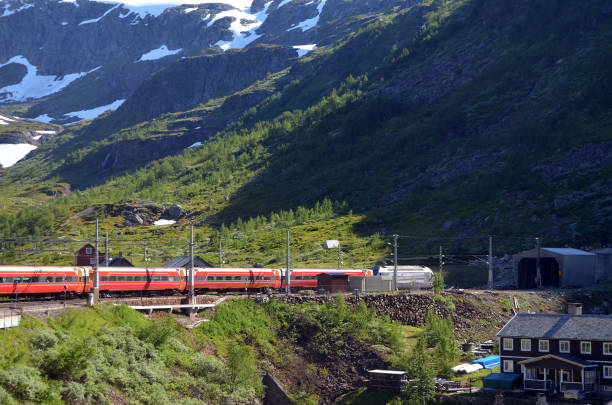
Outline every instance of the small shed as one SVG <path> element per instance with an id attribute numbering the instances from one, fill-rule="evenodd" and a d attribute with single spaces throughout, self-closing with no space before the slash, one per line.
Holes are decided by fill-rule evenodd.
<path id="1" fill-rule="evenodd" d="M 384 292 L 393 291 L 393 278 L 390 276 L 349 276 L 349 291 L 354 292 L 354 291 L 365 292 Z"/>
<path id="2" fill-rule="evenodd" d="M 95 247 L 91 243 L 87 243 L 77 251 L 75 255 L 75 262 L 76 266 L 91 266 L 95 265 L 96 251 Z M 104 253 L 98 253 L 98 263 L 102 263 L 105 259 Z"/>
<path id="3" fill-rule="evenodd" d="M 190 256 L 183 256 L 181 257 L 177 257 L 172 259 L 166 263 L 160 266 L 166 268 L 191 268 L 191 260 Z M 198 267 L 209 268 L 216 267 L 204 260 L 198 256 L 194 256 L 194 267 Z"/>
<path id="4" fill-rule="evenodd" d="M 334 249 L 339 247 L 339 245 L 340 245 L 338 240 L 326 240 L 323 246 L 324 246 L 325 249 Z"/>
<path id="5" fill-rule="evenodd" d="M 486 389 L 508 391 L 515 389 L 520 387 L 521 374 L 505 373 L 491 373 L 483 378 L 483 388 Z"/>
<path id="6" fill-rule="evenodd" d="M 596 255 L 596 267 L 595 274 L 596 282 L 603 281 L 612 280 L 612 248 L 607 248 L 594 251 Z"/>
<path id="7" fill-rule="evenodd" d="M 544 247 L 539 249 L 541 281 L 541 286 L 560 287 L 589 286 L 595 282 L 595 254 L 574 248 L 554 248 Z M 513 255 L 514 269 L 514 280 L 518 288 L 527 289 L 536 288 L 537 266 L 538 249 L 533 249 Z"/>
<path id="8" fill-rule="evenodd" d="M 318 288 L 323 289 L 331 293 L 342 292 L 348 292 L 349 282 L 349 275 L 345 273 L 320 273 L 317 277 L 317 282 Z"/>
<path id="9" fill-rule="evenodd" d="M 368 386 L 372 387 L 381 388 L 385 388 L 400 389 L 408 383 L 405 371 L 391 370 L 384 370 L 377 369 L 373 370 L 368 370 L 369 377 Z"/>

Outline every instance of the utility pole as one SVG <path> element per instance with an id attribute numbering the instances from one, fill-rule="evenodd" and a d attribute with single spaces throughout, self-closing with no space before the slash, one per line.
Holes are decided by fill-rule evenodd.
<path id="1" fill-rule="evenodd" d="M 106 233 L 105 236 L 105 266 L 108 267 L 109 265 L 109 246 L 108 233 Z"/>
<path id="2" fill-rule="evenodd" d="M 94 280 L 93 281 L 93 286 L 92 290 L 93 296 L 93 305 L 97 305 L 99 301 L 99 275 L 98 271 L 99 263 L 99 255 L 98 251 L 99 247 L 99 220 L 100 219 L 96 218 L 95 239 L 95 256 L 93 276 Z"/>
<path id="3" fill-rule="evenodd" d="M 222 243 L 221 236 L 219 233 L 219 244 L 218 253 L 219 259 L 218 257 L 219 262 L 219 266 L 220 268 L 223 267 L 222 252 Z"/>
<path id="4" fill-rule="evenodd" d="M 134 247 L 135 246 L 131 245 L 131 263 L 134 264 Z"/>
<path id="5" fill-rule="evenodd" d="M 190 259 L 189 282 L 189 291 L 188 302 L 195 305 L 194 279 L 194 272 L 195 274 L 194 267 L 194 228 L 192 223 L 190 226 Z"/>
<path id="6" fill-rule="evenodd" d="M 143 261 L 145 262 L 145 266 L 146 266 L 147 256 L 147 242 L 146 238 L 143 242 Z"/>
<path id="7" fill-rule="evenodd" d="M 444 257 L 442 247 L 440 244 L 439 251 L 439 271 L 440 275 L 442 275 L 442 271 L 444 263 L 443 258 Z"/>
<path id="8" fill-rule="evenodd" d="M 537 237 L 535 238 L 536 244 L 537 253 L 536 266 L 536 273 L 537 271 L 536 278 L 536 288 L 540 288 L 542 284 L 541 283 L 541 271 L 540 262 L 541 256 L 540 243 L 540 239 L 541 238 Z"/>
<path id="9" fill-rule="evenodd" d="M 489 244 L 488 265 L 488 271 L 489 269 L 488 278 L 488 288 L 491 290 L 493 287 L 493 237 L 489 235 Z"/>
<path id="10" fill-rule="evenodd" d="M 287 230 L 286 247 L 286 294 L 290 294 L 290 279 L 291 281 L 290 274 L 290 232 L 288 228 Z"/>
<path id="11" fill-rule="evenodd" d="M 341 268 L 341 263 L 342 265 L 341 258 L 341 248 L 340 243 L 339 241 L 337 251 L 338 261 L 338 265 L 337 267 L 339 271 Z"/>
<path id="12" fill-rule="evenodd" d="M 398 248 L 398 236 L 396 233 L 394 236 L 393 234 L 394 242 L 393 246 L 394 248 L 394 262 L 393 283 L 393 290 L 397 292 L 397 274 L 398 254 L 397 250 Z"/>

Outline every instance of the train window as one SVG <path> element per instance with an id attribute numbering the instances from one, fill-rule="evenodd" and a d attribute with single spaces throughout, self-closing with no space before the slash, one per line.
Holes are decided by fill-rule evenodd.
<path id="1" fill-rule="evenodd" d="M 242 277 L 240 276 L 234 276 L 233 279 L 236 280 L 242 280 Z"/>
<path id="2" fill-rule="evenodd" d="M 225 276 L 225 280 L 232 280 L 232 276 Z"/>
<path id="3" fill-rule="evenodd" d="M 222 280 L 225 278 L 222 276 L 216 276 L 215 279 L 218 280 Z"/>
<path id="4" fill-rule="evenodd" d="M 196 276 L 196 281 L 206 281 L 207 277 L 208 276 Z"/>
<path id="5" fill-rule="evenodd" d="M 58 283 L 64 282 L 64 278 L 61 276 L 57 277 L 56 276 L 54 281 Z"/>

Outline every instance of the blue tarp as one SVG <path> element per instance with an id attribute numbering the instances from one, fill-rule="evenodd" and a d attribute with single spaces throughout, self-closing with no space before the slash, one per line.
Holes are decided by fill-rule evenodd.
<path id="1" fill-rule="evenodd" d="M 480 364 L 486 369 L 492 369 L 500 365 L 500 356 L 496 355 L 492 355 L 484 358 L 478 359 L 473 361 L 472 364 Z"/>
<path id="2" fill-rule="evenodd" d="M 487 389 L 502 390 L 512 390 L 521 378 L 521 374 L 505 373 L 493 373 L 483 378 L 483 388 Z"/>

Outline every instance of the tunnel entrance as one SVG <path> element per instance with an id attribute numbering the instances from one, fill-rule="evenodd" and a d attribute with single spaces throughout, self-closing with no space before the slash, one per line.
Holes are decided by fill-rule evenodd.
<path id="1" fill-rule="evenodd" d="M 518 265 L 518 287 L 522 289 L 532 289 L 536 288 L 537 264 L 537 258 L 522 258 Z M 540 258 L 540 265 L 542 281 L 542 286 L 560 287 L 560 283 L 559 264 L 555 258 Z"/>

